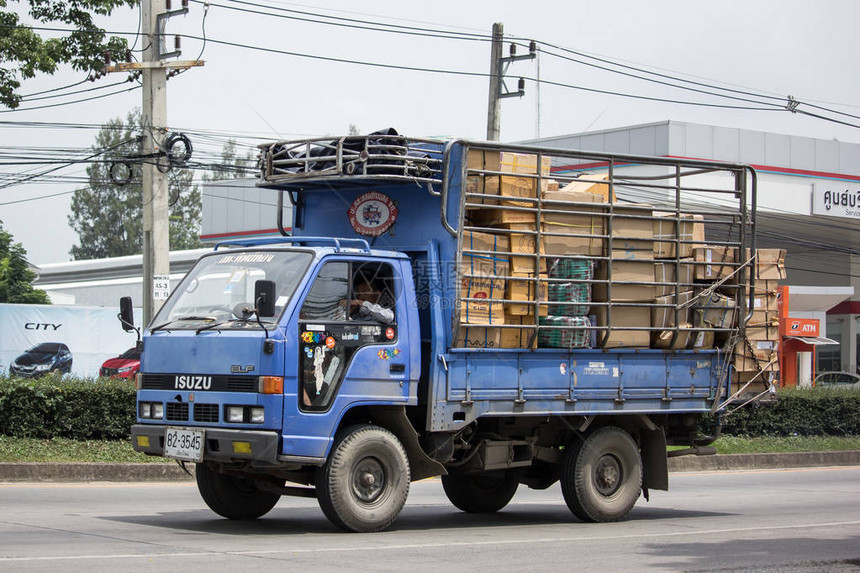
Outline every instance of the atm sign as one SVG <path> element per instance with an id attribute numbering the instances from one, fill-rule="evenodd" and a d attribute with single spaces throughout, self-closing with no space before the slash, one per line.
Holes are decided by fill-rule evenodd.
<path id="1" fill-rule="evenodd" d="M 789 336 L 814 337 L 819 337 L 820 321 L 817 319 L 781 318 L 782 336 Z"/>

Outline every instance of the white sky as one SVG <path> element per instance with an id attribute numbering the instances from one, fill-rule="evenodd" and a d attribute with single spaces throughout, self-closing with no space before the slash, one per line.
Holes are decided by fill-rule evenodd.
<path id="1" fill-rule="evenodd" d="M 860 116 L 857 34 L 860 23 L 860 3 L 853 0 L 728 0 L 721 2 L 614 0 L 600 2 L 420 1 L 366 0 L 360 3 L 336 0 L 315 0 L 314 5 L 275 0 L 255 0 L 272 6 L 417 27 L 489 34 L 494 22 L 503 22 L 507 35 L 537 40 L 640 67 L 713 84 L 801 100 Z M 364 133 L 388 127 L 410 136 L 455 135 L 483 140 L 486 133 L 488 78 L 394 70 L 254 51 L 208 42 L 201 58 L 207 64 L 168 81 L 168 120 L 170 128 L 215 131 L 220 137 L 192 139 L 198 158 L 217 152 L 228 134 L 276 138 L 345 134 L 352 123 Z M 676 120 L 860 143 L 860 129 L 781 111 L 744 111 L 651 102 L 598 94 L 527 82 L 525 98 L 502 101 L 501 136 L 504 142 L 535 138 L 539 108 L 541 137 L 668 120 Z M 312 55 L 416 67 L 488 73 L 490 43 L 427 38 L 336 27 L 238 12 L 211 6 L 204 26 L 207 38 Z M 70 260 L 68 252 L 78 237 L 68 226 L 69 202 L 75 183 L 24 184 L 0 190 L 0 219 L 36 265 Z M 618 76 L 546 55 L 540 58 L 540 79 L 572 85 L 669 99 L 747 105 Z M 140 90 L 112 97 L 49 109 L 0 113 L 0 122 L 50 122 L 101 124 L 140 105 Z M 0 123 L 0 146 L 90 148 L 97 130 L 10 126 Z M 26 94 L 78 82 L 84 74 L 67 71 L 25 82 L 21 93 Z M 192 2 L 189 15 L 171 20 L 167 32 L 201 36 L 203 5 Z M 137 26 L 137 11 L 125 10 L 104 23 L 108 30 L 133 32 Z M 508 86 L 515 90 L 517 76 L 536 77 L 534 62 L 519 62 L 510 67 Z M 194 59 L 201 50 L 201 42 L 184 38 L 182 59 Z M 1 167 L 0 173 L 41 170 L 44 166 Z M 84 175 L 83 164 L 58 172 L 65 175 Z M 860 119 L 828 113 L 833 117 L 859 125 Z M 110 84 L 126 76 L 114 75 L 100 81 Z M 26 107 L 65 100 L 47 100 L 21 105 Z"/>

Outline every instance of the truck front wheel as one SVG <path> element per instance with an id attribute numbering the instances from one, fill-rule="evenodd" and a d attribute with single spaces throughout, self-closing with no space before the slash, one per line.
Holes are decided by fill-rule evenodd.
<path id="1" fill-rule="evenodd" d="M 251 480 L 217 472 L 205 464 L 197 463 L 195 473 L 199 492 L 207 506 L 216 513 L 226 518 L 236 520 L 249 520 L 258 518 L 269 512 L 276 504 L 280 498 L 279 494 L 258 489 Z"/>
<path id="2" fill-rule="evenodd" d="M 339 528 L 353 532 L 370 532 L 386 530 L 399 514 L 407 498 L 410 484 L 410 472 L 407 454 L 397 437 L 388 430 L 372 425 L 361 425 L 348 428 L 338 436 L 326 464 L 316 472 L 316 491 L 319 504 L 328 519 Z"/>
<path id="3" fill-rule="evenodd" d="M 518 487 L 518 480 L 516 475 L 510 472 L 498 474 L 475 475 L 449 474 L 442 477 L 442 484 L 446 495 L 455 507 L 467 513 L 494 513 L 505 507 L 513 497 Z"/>
<path id="4" fill-rule="evenodd" d="M 642 465 L 637 445 L 627 432 L 618 427 L 608 426 L 599 429 L 567 448 L 562 464 L 561 485 L 563 496 L 570 510 L 581 520 L 589 522 L 613 522 L 625 518 L 635 504 L 640 494 L 641 488 Z"/>

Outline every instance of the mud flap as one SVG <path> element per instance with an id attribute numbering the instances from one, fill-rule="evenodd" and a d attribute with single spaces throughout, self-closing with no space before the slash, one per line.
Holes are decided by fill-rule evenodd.
<path id="1" fill-rule="evenodd" d="M 643 471 L 642 483 L 643 493 L 647 499 L 649 489 L 668 491 L 668 463 L 666 439 L 662 428 L 658 427 L 653 430 L 642 429 L 640 433 L 640 443 Z"/>

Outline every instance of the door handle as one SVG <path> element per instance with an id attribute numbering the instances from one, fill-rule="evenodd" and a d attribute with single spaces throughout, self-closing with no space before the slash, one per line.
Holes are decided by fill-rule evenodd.
<path id="1" fill-rule="evenodd" d="M 395 373 L 404 373 L 405 371 L 405 364 L 391 364 L 390 367 L 390 373 L 394 374 Z"/>

